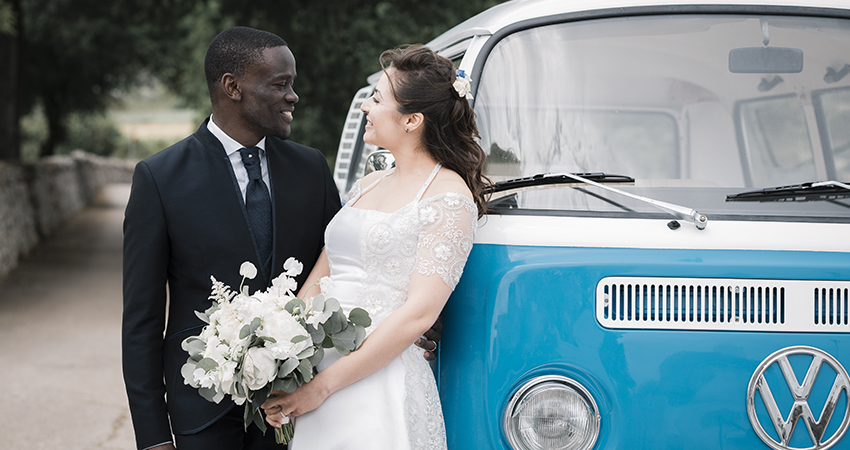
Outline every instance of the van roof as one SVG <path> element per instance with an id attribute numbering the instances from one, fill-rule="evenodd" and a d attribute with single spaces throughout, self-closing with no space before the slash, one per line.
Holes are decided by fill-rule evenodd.
<path id="1" fill-rule="evenodd" d="M 618 11 L 627 8 L 639 8 L 651 13 L 653 8 L 658 8 L 658 13 L 673 12 L 684 12 L 702 10 L 731 11 L 730 7 L 765 6 L 776 8 L 776 13 L 781 13 L 783 8 L 802 8 L 837 9 L 846 12 L 850 11 L 846 0 L 716 0 L 711 2 L 688 0 L 513 0 L 493 7 L 463 22 L 442 34 L 427 44 L 432 49 L 439 51 L 471 37 L 491 35 L 506 27 L 519 22 L 566 14 L 598 14 L 602 16 L 618 15 Z"/>

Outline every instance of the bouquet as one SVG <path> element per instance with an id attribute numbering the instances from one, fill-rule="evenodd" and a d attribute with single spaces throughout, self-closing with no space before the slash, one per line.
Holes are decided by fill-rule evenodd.
<path id="1" fill-rule="evenodd" d="M 239 271 L 243 278 L 238 292 L 212 277 L 211 306 L 204 313 L 195 312 L 207 324 L 199 335 L 185 339 L 181 346 L 190 355 L 181 372 L 185 383 L 198 389 L 201 396 L 217 404 L 228 394 L 237 405 L 245 404 L 244 423 L 246 429 L 253 422 L 265 433 L 266 427 L 260 408 L 273 390 L 292 392 L 299 386 L 312 380 L 326 348 L 335 348 L 343 355 L 357 349 L 365 338 L 365 328 L 371 325 L 371 319 L 365 310 L 356 307 L 346 317 L 337 300 L 320 293 L 310 300 L 298 298 L 293 292 L 298 287 L 295 279 L 302 271 L 304 265 L 290 257 L 284 265 L 284 272 L 272 281 L 272 287 L 249 295 L 245 280 L 255 278 L 258 269 L 249 262 L 243 263 Z M 289 421 L 275 431 L 277 443 L 289 443 L 294 433 L 293 424 Z M 327 292 L 331 280 L 324 278 L 318 283 L 322 292 Z"/>

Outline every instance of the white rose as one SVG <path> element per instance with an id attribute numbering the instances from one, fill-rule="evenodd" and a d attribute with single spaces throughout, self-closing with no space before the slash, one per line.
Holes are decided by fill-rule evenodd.
<path id="1" fill-rule="evenodd" d="M 325 276 L 320 279 L 319 282 L 320 291 L 325 294 L 327 295 L 328 292 L 334 287 L 334 283 L 333 282 L 329 277 Z"/>
<path id="2" fill-rule="evenodd" d="M 276 377 L 277 371 L 277 362 L 268 349 L 261 347 L 251 347 L 246 354 L 243 363 L 243 382 L 246 388 L 253 390 L 259 390 L 265 386 Z"/>
<path id="3" fill-rule="evenodd" d="M 262 327 L 258 329 L 256 334 L 261 337 L 269 337 L 274 339 L 276 343 L 266 343 L 266 348 L 271 351 L 273 357 L 282 360 L 296 356 L 308 347 L 312 345 L 312 341 L 309 334 L 301 324 L 286 311 L 280 311 L 266 317 Z M 294 344 L 290 341 L 296 336 L 306 336 L 307 339 Z"/>

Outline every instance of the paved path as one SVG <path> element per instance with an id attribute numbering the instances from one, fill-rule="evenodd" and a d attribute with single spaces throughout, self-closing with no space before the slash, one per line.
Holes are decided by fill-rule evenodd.
<path id="1" fill-rule="evenodd" d="M 34 249 L 15 270 L 0 280 L 0 449 L 30 450 L 47 449 L 134 449 L 134 441 L 120 365 L 122 221 L 130 185 L 110 185 L 102 191 L 94 205 L 83 211 Z"/>

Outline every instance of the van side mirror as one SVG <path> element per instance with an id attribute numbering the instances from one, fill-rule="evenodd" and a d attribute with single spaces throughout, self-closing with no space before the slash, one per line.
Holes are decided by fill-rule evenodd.
<path id="1" fill-rule="evenodd" d="M 383 149 L 379 149 L 372 153 L 368 156 L 364 170 L 364 176 L 375 171 L 386 170 L 395 167 L 395 161 L 394 157 L 389 150 Z"/>

